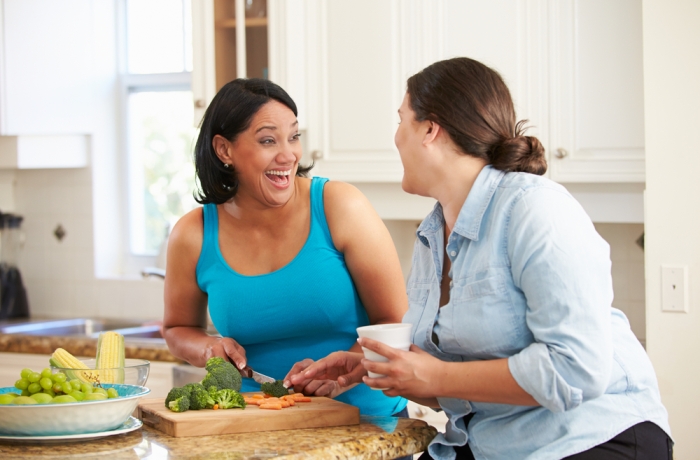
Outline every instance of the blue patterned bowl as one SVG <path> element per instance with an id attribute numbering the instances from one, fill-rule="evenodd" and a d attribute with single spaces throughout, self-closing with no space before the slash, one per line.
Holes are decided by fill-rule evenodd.
<path id="1" fill-rule="evenodd" d="M 129 418 L 136 407 L 140 398 L 150 393 L 149 389 L 142 386 L 122 384 L 102 384 L 105 389 L 114 388 L 119 392 L 120 397 L 111 399 L 62 404 L 8 405 L 0 405 L 0 434 L 7 435 L 40 436 L 71 435 L 103 432 L 113 430 L 119 427 Z M 0 394 L 18 392 L 15 387 L 4 387 L 0 389 Z"/>

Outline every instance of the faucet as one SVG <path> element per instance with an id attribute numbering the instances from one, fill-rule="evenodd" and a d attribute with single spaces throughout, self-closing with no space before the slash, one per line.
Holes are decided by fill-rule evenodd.
<path id="1" fill-rule="evenodd" d="M 142 274 L 143 278 L 147 278 L 152 276 L 157 277 L 163 279 L 165 278 L 165 269 L 160 268 L 156 267 L 144 267 L 141 271 L 141 276 Z"/>

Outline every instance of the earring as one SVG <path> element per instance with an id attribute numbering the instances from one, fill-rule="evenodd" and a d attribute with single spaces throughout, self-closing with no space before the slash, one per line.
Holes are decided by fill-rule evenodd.
<path id="1" fill-rule="evenodd" d="M 231 168 L 229 167 L 231 166 L 227 163 L 224 163 L 224 167 L 227 169 Z"/>

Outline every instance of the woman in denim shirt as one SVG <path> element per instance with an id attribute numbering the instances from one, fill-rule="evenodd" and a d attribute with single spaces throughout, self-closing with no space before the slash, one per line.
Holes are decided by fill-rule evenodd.
<path id="1" fill-rule="evenodd" d="M 524 122 L 517 123 L 509 89 L 495 71 L 472 59 L 454 58 L 431 65 L 408 80 L 407 93 L 399 110 L 400 122 L 395 138 L 404 168 L 402 187 L 406 192 L 437 199 L 434 209 L 419 226 L 408 284 L 409 310 L 402 321 L 413 324 L 413 344 L 409 351 L 396 350 L 370 339 L 359 339 L 361 345 L 390 359 L 388 363 L 370 362 L 357 353 L 337 352 L 309 366 L 304 372 L 289 377 L 291 384 L 313 378 L 336 378 L 341 386 L 361 381 L 391 396 L 401 395 L 421 404 L 444 410 L 449 418 L 445 433 L 438 434 L 421 458 L 443 459 L 671 459 L 673 450 L 667 413 L 660 399 L 655 373 L 645 351 L 634 336 L 623 313 L 611 307 L 613 295 L 609 246 L 598 234 L 582 207 L 563 187 L 541 176 L 547 171 L 543 148 L 537 138 L 523 135 Z M 366 370 L 387 376 L 368 378 Z"/>

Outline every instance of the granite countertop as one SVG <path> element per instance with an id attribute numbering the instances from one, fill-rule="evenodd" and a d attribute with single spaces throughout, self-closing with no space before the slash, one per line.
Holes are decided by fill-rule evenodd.
<path id="1" fill-rule="evenodd" d="M 4 459 L 101 459 L 106 457 L 115 460 L 155 458 L 159 460 L 180 459 L 215 460 L 257 460 L 273 458 L 289 460 L 306 459 L 389 459 L 424 451 L 437 433 L 436 429 L 420 420 L 389 417 L 370 417 L 362 416 L 360 424 L 335 427 L 191 437 L 171 437 L 147 426 L 130 433 L 91 440 L 45 444 L 33 443 L 10 444 L 0 440 L 0 457 Z"/>
<path id="2" fill-rule="evenodd" d="M 96 352 L 97 339 L 93 338 L 76 336 L 49 336 L 17 334 L 0 334 L 0 352 L 7 352 L 41 354 L 51 355 L 58 348 L 63 348 L 75 356 L 95 356 Z M 170 353 L 167 346 L 163 340 L 150 340 L 127 339 L 125 343 L 125 358 L 143 359 L 151 361 L 182 362 Z"/>

